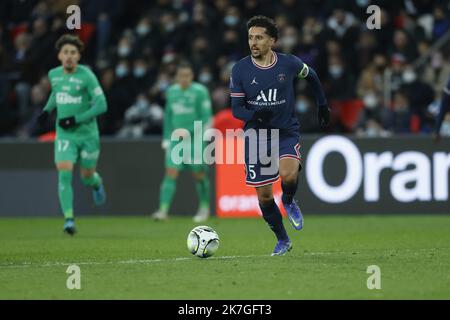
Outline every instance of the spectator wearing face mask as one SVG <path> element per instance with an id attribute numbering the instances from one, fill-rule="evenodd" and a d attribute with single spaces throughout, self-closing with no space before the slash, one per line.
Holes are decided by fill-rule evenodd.
<path id="1" fill-rule="evenodd" d="M 114 71 L 114 96 L 117 102 L 121 109 L 119 112 L 119 114 L 123 115 L 123 109 L 132 104 L 135 98 L 133 94 L 132 73 L 131 67 L 129 61 L 125 59 L 121 59 L 116 65 Z"/>
<path id="2" fill-rule="evenodd" d="M 402 76 L 403 82 L 401 89 L 407 96 L 409 102 L 409 106 L 415 122 L 412 124 L 411 131 L 416 132 L 422 131 L 431 132 L 434 124 L 434 118 L 428 111 L 428 106 L 434 101 L 434 92 L 432 87 L 418 77 L 414 69 L 410 66 L 406 66 Z"/>
<path id="3" fill-rule="evenodd" d="M 363 123 L 362 127 L 359 127 L 356 131 L 356 135 L 360 137 L 366 137 L 370 138 L 381 137 L 386 137 L 391 135 L 391 133 L 390 132 L 385 130 L 382 125 L 379 119 L 375 117 L 370 117 Z"/>
<path id="4" fill-rule="evenodd" d="M 129 59 L 131 58 L 133 49 L 132 45 L 132 40 L 130 36 L 123 35 L 120 39 L 118 43 L 117 50 L 117 57 L 120 59 Z"/>
<path id="5" fill-rule="evenodd" d="M 133 96 L 136 96 L 140 92 L 144 92 L 148 90 L 151 86 L 155 79 L 154 72 L 150 72 L 148 61 L 150 61 L 150 57 L 138 57 L 133 61 L 132 70 L 131 69 L 132 75 L 131 73 L 132 80 Z"/>
<path id="6" fill-rule="evenodd" d="M 139 138 L 149 133 L 157 133 L 159 127 L 159 133 L 161 133 L 161 127 L 163 116 L 163 110 L 159 105 L 151 104 L 148 98 L 144 93 L 139 93 L 135 102 L 131 107 L 127 109 L 125 113 L 123 126 L 117 134 L 118 137 L 125 138 Z"/>
<path id="7" fill-rule="evenodd" d="M 442 88 L 446 85 L 448 77 L 450 73 L 450 62 L 449 58 L 445 59 L 444 54 L 440 51 L 436 51 L 431 55 L 430 60 L 425 66 L 425 69 L 423 73 L 423 80 L 431 86 L 436 94 L 437 101 L 441 98 Z"/>
<path id="8" fill-rule="evenodd" d="M 299 43 L 299 37 L 297 29 L 291 25 L 288 25 L 283 31 L 281 37 L 278 41 L 278 46 L 282 52 L 286 53 L 287 54 L 294 54 L 298 47 Z M 307 61 L 303 60 L 307 63 L 310 63 L 310 61 Z"/>
<path id="9" fill-rule="evenodd" d="M 299 94 L 296 98 L 295 108 L 297 116 L 300 126 L 302 132 L 307 133 L 318 132 L 320 129 L 320 125 L 316 122 L 317 114 L 315 106 L 313 100 L 309 97 L 303 94 Z"/>
<path id="10" fill-rule="evenodd" d="M 406 94 L 400 91 L 394 94 L 394 96 L 392 109 L 388 109 L 388 111 L 383 120 L 383 125 L 385 128 L 393 133 L 399 134 L 406 133 L 410 133 L 411 119 L 411 112 L 409 106 L 409 102 Z"/>
<path id="11" fill-rule="evenodd" d="M 138 53 L 143 55 L 156 57 L 160 57 L 162 53 L 161 40 L 159 33 L 156 29 L 151 18 L 147 14 L 140 18 L 135 27 L 133 33 L 136 42 L 134 47 L 134 51 Z"/>
<path id="12" fill-rule="evenodd" d="M 129 94 L 129 87 L 124 85 L 123 79 L 118 79 L 115 70 L 112 68 L 108 68 L 101 71 L 100 76 L 100 81 L 106 98 L 108 102 L 108 112 L 103 115 L 99 120 L 100 132 L 106 135 L 113 135 L 122 126 L 122 122 L 125 110 L 131 104 L 134 97 Z"/>
<path id="13" fill-rule="evenodd" d="M 327 77 L 325 83 L 326 93 L 330 100 L 339 101 L 343 101 L 352 98 L 355 94 L 354 90 L 355 86 L 355 82 L 352 74 L 346 71 L 346 67 L 340 57 L 336 55 L 334 55 L 330 57 L 329 56 L 328 71 Z"/>
<path id="14" fill-rule="evenodd" d="M 354 46 L 358 39 L 359 30 L 358 25 L 358 21 L 356 20 L 354 15 L 350 12 L 338 7 L 333 10 L 331 15 L 328 19 L 326 23 L 326 30 L 325 32 L 328 39 L 333 39 L 337 41 L 341 45 L 342 49 L 342 57 L 344 61 L 354 61 L 355 57 L 355 53 Z"/>
<path id="15" fill-rule="evenodd" d="M 198 74 L 198 81 L 207 87 L 210 87 L 212 83 L 213 79 L 213 77 L 211 69 L 209 66 L 203 66 L 200 70 Z"/>

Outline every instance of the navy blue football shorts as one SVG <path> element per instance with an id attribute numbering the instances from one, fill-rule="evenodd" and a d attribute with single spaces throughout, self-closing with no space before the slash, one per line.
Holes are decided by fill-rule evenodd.
<path id="1" fill-rule="evenodd" d="M 279 134 L 274 134 L 269 132 L 266 134 L 261 134 L 261 129 L 257 134 L 249 134 L 247 130 L 245 134 L 245 161 L 246 185 L 256 187 L 272 184 L 279 179 L 279 160 L 286 158 L 290 158 L 295 159 L 300 162 L 299 170 L 301 169 L 300 138 L 298 132 L 293 132 L 283 133 L 279 130 Z"/>

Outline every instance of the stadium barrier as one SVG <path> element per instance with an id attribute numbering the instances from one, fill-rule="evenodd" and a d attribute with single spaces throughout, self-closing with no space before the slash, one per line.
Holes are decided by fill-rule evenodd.
<path id="1" fill-rule="evenodd" d="M 301 139 L 301 150 L 304 168 L 301 174 L 297 196 L 304 214 L 450 214 L 449 200 L 450 138 L 445 138 L 438 144 L 433 144 L 428 136 L 401 136 L 389 138 L 359 138 L 352 136 L 305 136 Z M 98 168 L 104 180 L 108 196 L 107 206 L 96 208 L 92 205 L 90 190 L 82 185 L 78 171 L 74 175 L 75 215 L 140 215 L 149 214 L 157 208 L 160 184 L 164 173 L 164 156 L 159 137 L 134 140 L 123 140 L 102 138 L 102 148 Z M 1 140 L 0 148 L 0 216 L 60 216 L 57 194 L 57 175 L 53 162 L 53 144 L 12 140 Z M 244 166 L 240 164 L 233 165 L 221 164 L 210 167 L 212 212 L 221 217 L 250 217 L 259 215 L 257 199 L 253 189 L 244 185 Z M 180 175 L 172 207 L 170 213 L 174 215 L 193 215 L 198 207 L 193 180 L 187 171 Z M 275 196 L 279 199 L 281 193 L 279 183 L 275 187 Z"/>

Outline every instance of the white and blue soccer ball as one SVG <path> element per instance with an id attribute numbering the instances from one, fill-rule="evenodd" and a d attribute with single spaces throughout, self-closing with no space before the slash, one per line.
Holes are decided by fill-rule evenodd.
<path id="1" fill-rule="evenodd" d="M 187 245 L 189 252 L 198 257 L 202 258 L 206 258 L 211 256 L 215 254 L 219 247 L 219 236 L 215 230 L 208 226 L 198 226 L 193 229 L 190 232 L 187 239 Z"/>

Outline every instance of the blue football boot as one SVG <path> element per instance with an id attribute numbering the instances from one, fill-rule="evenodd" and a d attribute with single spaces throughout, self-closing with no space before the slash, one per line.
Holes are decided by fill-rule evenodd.
<path id="1" fill-rule="evenodd" d="M 303 227 L 303 217 L 299 207 L 294 198 L 291 203 L 287 205 L 283 203 L 284 206 L 290 222 L 293 227 L 297 230 L 301 230 Z"/>
<path id="2" fill-rule="evenodd" d="M 65 223 L 64 224 L 64 232 L 68 234 L 73 236 L 76 232 L 75 224 L 73 219 L 66 219 Z"/>
<path id="3" fill-rule="evenodd" d="M 280 240 L 278 241 L 272 254 L 270 255 L 273 256 L 281 256 L 286 254 L 286 253 L 292 249 L 292 245 L 290 240 L 289 239 L 285 241 Z"/>
<path id="4" fill-rule="evenodd" d="M 103 185 L 102 183 L 98 189 L 93 188 L 93 199 L 96 206 L 100 206 L 104 204 L 106 201 L 106 193 L 104 189 Z"/>

